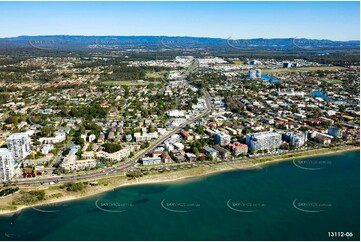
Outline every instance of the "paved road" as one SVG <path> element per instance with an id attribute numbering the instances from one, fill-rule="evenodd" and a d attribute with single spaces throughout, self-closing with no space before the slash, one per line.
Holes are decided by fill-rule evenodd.
<path id="1" fill-rule="evenodd" d="M 127 171 L 136 164 L 137 164 L 138 160 L 161 144 L 167 139 L 173 135 L 179 132 L 183 128 L 192 123 L 196 120 L 204 117 L 210 114 L 212 109 L 210 96 L 208 92 L 204 90 L 202 90 L 205 97 L 207 108 L 206 106 L 206 110 L 199 115 L 187 121 L 181 125 L 165 136 L 161 138 L 153 143 L 147 148 L 133 158 L 126 162 L 115 168 L 107 168 L 100 171 L 93 172 L 89 173 L 72 176 L 58 176 L 47 178 L 34 178 L 20 179 L 14 183 L 18 185 L 22 185 L 39 184 L 53 182 L 64 181 L 68 181 L 88 179 L 94 178 L 111 174 L 115 174 L 121 172 Z M 185 80 L 189 75 L 193 71 L 197 68 L 198 63 L 196 59 L 181 78 Z"/>

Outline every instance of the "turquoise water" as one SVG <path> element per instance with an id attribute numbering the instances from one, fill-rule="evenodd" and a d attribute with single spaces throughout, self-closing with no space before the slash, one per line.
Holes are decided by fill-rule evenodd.
<path id="1" fill-rule="evenodd" d="M 262 79 L 269 81 L 276 82 L 280 82 L 280 80 L 276 78 L 266 74 L 261 74 Z"/>
<path id="2" fill-rule="evenodd" d="M 358 150 L 336 154 L 306 158 L 267 165 L 263 169 L 241 170 L 227 172 L 170 183 L 128 186 L 88 198 L 51 206 L 30 208 L 11 216 L 0 216 L 0 240 L 339 240 L 347 240 L 346 238 L 328 238 L 328 232 L 353 232 L 353 237 L 348 240 L 360 240 L 359 198 L 360 156 Z"/>
<path id="3" fill-rule="evenodd" d="M 318 91 L 320 90 L 316 91 L 313 91 L 312 94 L 313 95 L 316 97 L 320 97 L 325 100 L 330 100 L 330 97 L 322 91 Z"/>

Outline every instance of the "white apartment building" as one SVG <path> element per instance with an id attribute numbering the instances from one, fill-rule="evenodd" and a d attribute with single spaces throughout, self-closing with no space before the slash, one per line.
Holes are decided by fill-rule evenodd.
<path id="1" fill-rule="evenodd" d="M 88 167 L 91 168 L 97 167 L 96 166 L 96 161 L 95 159 L 77 160 L 76 160 L 74 155 L 72 155 L 65 160 L 60 164 L 61 168 L 71 171 L 76 170 L 83 170 Z"/>
<path id="2" fill-rule="evenodd" d="M 15 173 L 14 170 L 14 160 L 12 155 L 10 151 L 6 148 L 0 148 L 0 179 L 3 181 L 11 180 Z"/>
<path id="3" fill-rule="evenodd" d="M 170 110 L 166 112 L 167 116 L 172 117 L 184 117 L 185 115 L 185 111 L 175 110 Z"/>
<path id="4" fill-rule="evenodd" d="M 281 91 L 279 88 L 278 91 L 276 93 L 277 96 L 300 96 L 302 97 L 306 95 L 306 93 L 302 91 L 294 91 L 294 89 L 292 89 L 289 91 Z"/>
<path id="5" fill-rule="evenodd" d="M 62 142 L 66 140 L 66 134 L 65 132 L 57 131 L 55 132 L 54 133 L 55 137 L 45 137 L 39 138 L 39 142 L 42 143 L 51 144 L 58 143 Z"/>
<path id="6" fill-rule="evenodd" d="M 157 132 L 149 133 L 143 133 L 141 134 L 140 132 L 136 132 L 135 134 L 134 132 L 134 138 L 136 141 L 137 142 L 145 141 L 149 141 L 153 139 L 157 139 L 158 138 L 158 134 Z"/>
<path id="7" fill-rule="evenodd" d="M 267 150 L 273 150 L 279 148 L 282 143 L 282 135 L 278 133 L 274 132 L 266 131 L 265 132 L 253 133 L 247 134 L 246 138 L 246 142 L 249 147 L 250 151 Z"/>
<path id="8" fill-rule="evenodd" d="M 26 157 L 27 155 L 31 153 L 30 142 L 30 138 L 27 133 L 12 133 L 6 140 L 8 149 L 9 149 L 12 154 L 14 159 L 22 159 Z"/>

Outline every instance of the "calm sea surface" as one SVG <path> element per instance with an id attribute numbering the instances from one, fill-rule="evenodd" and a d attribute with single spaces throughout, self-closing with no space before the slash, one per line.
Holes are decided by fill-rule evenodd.
<path id="1" fill-rule="evenodd" d="M 359 150 L 350 152 L 292 160 L 266 165 L 262 169 L 238 170 L 202 177 L 169 183 L 131 186 L 83 199 L 59 204 L 29 208 L 10 216 L 0 216 L 0 240 L 205 240 L 359 240 L 360 236 L 359 198 L 360 160 Z M 329 238 L 327 232 L 351 232 L 353 237 Z"/>

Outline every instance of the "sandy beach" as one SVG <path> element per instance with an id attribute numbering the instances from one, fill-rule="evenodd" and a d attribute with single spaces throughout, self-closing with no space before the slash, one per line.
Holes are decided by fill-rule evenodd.
<path id="1" fill-rule="evenodd" d="M 40 185 L 24 187 L 20 187 L 20 190 L 26 191 L 35 190 L 45 190 L 47 197 L 47 199 L 35 205 L 39 206 L 54 203 L 60 203 L 95 195 L 118 188 L 126 186 L 145 184 L 168 182 L 175 182 L 182 179 L 198 177 L 225 171 L 240 169 L 262 169 L 262 167 L 272 163 L 288 161 L 293 160 L 293 158 L 304 158 L 354 150 L 359 150 L 360 148 L 356 146 L 341 146 L 343 147 L 327 148 L 308 151 L 296 152 L 292 154 L 288 154 L 276 156 L 264 157 L 258 157 L 254 159 L 249 159 L 237 161 L 231 161 L 208 165 L 204 164 L 188 169 L 184 169 L 175 171 L 171 171 L 163 173 L 156 172 L 134 179 L 130 179 L 124 175 L 126 173 L 109 176 L 101 177 L 95 180 L 100 184 L 97 186 L 88 186 L 84 191 L 78 192 L 69 192 L 59 188 L 61 184 L 49 185 Z M 19 192 L 8 196 L 0 198 L 0 215 L 10 215 L 33 205 L 12 205 L 12 201 L 15 196 L 20 196 Z M 57 194 L 61 197 L 51 198 L 54 194 Z M 88 180 L 89 182 L 94 180 Z"/>

